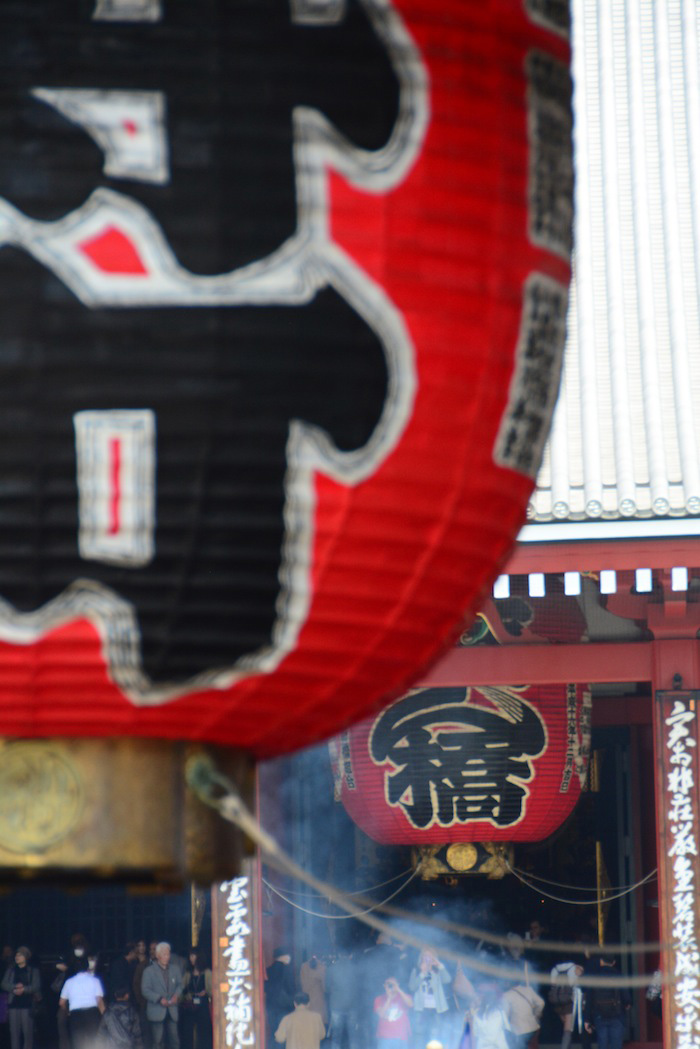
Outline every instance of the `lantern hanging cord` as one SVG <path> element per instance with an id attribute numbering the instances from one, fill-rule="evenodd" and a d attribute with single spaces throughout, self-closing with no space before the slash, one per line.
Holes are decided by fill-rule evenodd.
<path id="1" fill-rule="evenodd" d="M 420 868 L 416 867 L 410 874 L 403 884 L 384 900 L 375 903 L 363 910 L 356 913 L 349 913 L 338 915 L 329 914 L 309 909 L 290 899 L 281 891 L 262 877 L 263 884 L 289 905 L 302 912 L 312 916 L 332 920 L 348 920 L 361 917 L 383 907 L 402 892 L 414 878 L 418 875 Z M 317 894 L 322 898 L 330 899 L 325 895 Z"/>
<path id="2" fill-rule="evenodd" d="M 361 896 L 373 892 L 406 877 L 411 873 L 414 877 L 416 872 L 408 868 L 399 874 L 375 885 L 359 890 L 349 891 L 345 891 L 346 897 Z M 313 893 L 309 893 L 308 889 L 304 891 L 295 891 L 286 889 L 282 890 L 263 879 L 267 887 L 280 895 L 284 893 L 288 896 L 303 896 L 308 898 L 309 895 L 314 895 L 321 899 L 326 899 L 325 894 Z"/>
<path id="3" fill-rule="evenodd" d="M 217 810 L 222 817 L 235 825 L 257 846 L 268 865 L 310 887 L 365 924 L 418 950 L 429 949 L 442 958 L 458 963 L 492 978 L 518 981 L 522 979 L 522 970 L 512 965 L 492 963 L 478 956 L 435 945 L 379 918 L 374 914 L 362 910 L 341 891 L 317 878 L 298 865 L 260 824 L 244 804 L 235 785 L 218 771 L 210 758 L 199 755 L 189 759 L 186 766 L 187 783 L 202 801 Z M 448 929 L 481 941 L 508 946 L 507 938 L 469 927 L 422 917 L 387 904 L 381 906 L 385 913 L 395 915 L 414 924 L 423 924 L 432 928 Z M 578 982 L 581 986 L 600 987 L 614 986 L 635 987 L 649 987 L 657 978 L 652 974 L 618 976 L 582 976 Z M 646 953 L 660 945 L 638 945 L 592 946 L 586 948 L 591 954 Z M 533 941 L 528 945 L 564 953 L 581 952 L 581 944 L 567 944 L 555 941 Z M 538 974 L 538 983 L 550 984 L 554 982 L 548 974 Z M 673 982 L 673 975 L 663 975 L 664 982 Z"/>
<path id="4" fill-rule="evenodd" d="M 507 869 L 529 887 L 535 889 L 543 895 L 548 894 L 531 883 L 545 884 L 559 888 L 599 894 L 601 890 L 597 887 L 587 886 L 578 886 L 554 881 L 529 873 L 509 864 L 506 859 Z M 619 896 L 606 895 L 605 900 L 617 899 L 647 883 L 656 879 L 659 870 L 655 868 L 642 879 L 631 886 L 606 886 L 604 892 L 609 893 L 619 893 Z M 562 900 L 552 895 L 550 898 L 563 902 L 579 903 L 583 901 L 569 901 Z"/>
<path id="5" fill-rule="evenodd" d="M 606 903 L 619 899 L 635 891 L 653 878 L 656 872 L 651 872 L 635 884 L 615 893 L 608 894 L 609 890 L 602 888 L 599 899 L 577 900 L 568 899 L 548 892 L 539 886 L 533 884 L 509 864 L 506 859 L 505 864 L 508 870 L 523 884 L 534 892 L 560 903 L 577 906 L 597 906 L 599 902 Z"/>
<path id="6" fill-rule="evenodd" d="M 444 932 L 472 939 L 508 949 L 512 948 L 512 941 L 506 937 L 481 929 L 429 916 L 425 916 L 411 912 L 391 904 L 387 904 L 380 909 L 392 917 L 415 924 L 422 924 L 432 929 L 437 928 Z M 657 943 L 601 945 L 585 944 L 586 953 L 598 955 L 613 954 L 613 955 L 654 953 L 664 948 L 663 944 Z M 523 942 L 529 952 L 538 951 L 574 955 L 582 954 L 583 945 L 579 942 L 548 940 L 529 940 Z M 538 977 L 542 983 L 541 975 Z"/>

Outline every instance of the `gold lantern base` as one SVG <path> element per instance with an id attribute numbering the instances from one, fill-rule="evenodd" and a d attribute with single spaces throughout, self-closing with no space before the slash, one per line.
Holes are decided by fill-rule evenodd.
<path id="1" fill-rule="evenodd" d="M 440 877 L 454 878 L 459 875 L 483 875 L 491 879 L 500 879 L 507 874 L 513 859 L 513 846 L 501 843 L 479 842 L 481 843 L 454 843 L 446 845 L 416 846 L 412 850 L 412 859 L 414 868 L 420 866 L 420 875 L 423 880 L 434 880 Z"/>
<path id="2" fill-rule="evenodd" d="M 242 857 L 252 851 L 239 831 L 198 798 L 185 783 L 186 762 L 199 754 L 211 758 L 249 804 L 254 794 L 254 764 L 249 756 L 229 748 L 137 739 L 56 739 L 46 740 L 0 740 L 0 881 L 34 880 L 60 882 L 126 881 L 175 889 L 190 881 L 204 885 L 237 875 Z"/>

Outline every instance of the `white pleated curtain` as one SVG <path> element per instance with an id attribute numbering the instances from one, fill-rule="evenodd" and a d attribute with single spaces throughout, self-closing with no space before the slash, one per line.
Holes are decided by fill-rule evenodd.
<path id="1" fill-rule="evenodd" d="M 694 0 L 572 0 L 575 96 L 576 206 L 574 275 L 561 394 L 529 514 L 530 522 L 700 515 L 700 108 L 699 41 L 700 12 Z"/>

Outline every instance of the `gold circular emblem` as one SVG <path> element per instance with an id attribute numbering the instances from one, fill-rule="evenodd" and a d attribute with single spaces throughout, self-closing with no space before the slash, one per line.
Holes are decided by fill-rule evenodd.
<path id="1" fill-rule="evenodd" d="M 456 871 L 468 871 L 474 867 L 478 858 L 478 852 L 476 847 L 470 843 L 457 843 L 449 846 L 446 851 L 446 858 L 449 865 Z"/>
<path id="2" fill-rule="evenodd" d="M 83 792 L 82 785 L 75 769 L 58 749 L 47 743 L 21 742 L 8 744 L 0 750 L 0 846 L 12 852 L 41 852 L 67 836 L 77 823 L 83 806 Z"/>

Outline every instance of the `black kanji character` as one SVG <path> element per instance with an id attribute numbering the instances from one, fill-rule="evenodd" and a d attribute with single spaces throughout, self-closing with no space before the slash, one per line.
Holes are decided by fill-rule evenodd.
<path id="1" fill-rule="evenodd" d="M 385 344 L 341 295 L 328 286 L 303 305 L 87 309 L 48 271 L 17 248 L 4 247 L 0 256 L 0 597 L 22 613 L 38 610 L 79 580 L 91 580 L 135 609 L 143 668 L 151 682 L 180 683 L 231 665 L 275 643 L 275 630 L 284 616 L 281 582 L 286 544 L 309 524 L 289 514 L 288 444 L 295 425 L 313 429 L 334 449 L 348 453 L 366 448 L 386 407 L 388 376 Z M 95 22 L 93 0 L 9 0 L 0 7 L 0 196 L 32 219 L 55 220 L 81 205 L 97 186 L 111 186 L 151 210 L 181 264 L 194 273 L 220 274 L 270 255 L 298 229 L 294 126 L 299 107 L 315 108 L 350 148 L 376 150 L 388 141 L 399 113 L 399 89 L 393 63 L 361 3 L 349 0 L 339 25 L 293 25 L 288 0 L 165 1 L 160 22 Z M 79 555 L 74 417 L 79 411 L 153 410 L 157 433 L 155 557 L 146 567 L 126 567 L 81 559 Z M 105 178 L 102 153 L 88 133 L 32 94 L 34 88 L 134 89 L 166 94 L 170 176 L 165 186 Z"/>
<path id="2" fill-rule="evenodd" d="M 78 206 L 101 184 L 122 191 L 145 205 L 159 221 L 181 264 L 194 273 L 220 274 L 269 255 L 294 233 L 298 222 L 294 162 L 294 110 L 301 106 L 318 109 L 353 146 L 373 151 L 387 142 L 398 116 L 399 88 L 394 68 L 359 2 L 350 0 L 340 25 L 299 25 L 292 23 L 289 0 L 164 1 L 162 20 L 151 22 L 94 21 L 95 0 L 3 0 L 0 10 L 0 195 L 33 219 L 57 219 Z M 170 176 L 165 186 L 104 178 L 102 151 L 85 131 L 32 94 L 35 88 L 164 91 Z"/>
<path id="3" fill-rule="evenodd" d="M 533 778 L 531 759 L 542 752 L 546 739 L 543 724 L 534 710 L 525 703 L 519 704 L 523 717 L 518 721 L 465 700 L 466 689 L 428 689 L 408 696 L 389 707 L 375 722 L 370 739 L 370 755 L 379 766 L 389 761 L 394 769 L 386 774 L 386 794 L 389 805 L 400 806 L 413 826 L 424 828 L 437 824 L 446 826 L 478 820 L 489 820 L 501 828 L 520 821 L 526 790 L 521 786 Z"/>
<path id="4" fill-rule="evenodd" d="M 182 681 L 205 669 L 220 667 L 270 642 L 280 589 L 279 574 L 284 528 L 286 457 L 291 420 L 300 419 L 325 431 L 340 450 L 354 450 L 368 442 L 382 410 L 387 378 L 383 348 L 371 331 L 333 290 L 322 291 L 310 306 L 272 308 L 262 326 L 257 309 L 84 309 L 59 282 L 26 255 L 6 249 L 0 255 L 0 595 L 22 612 L 38 609 L 76 579 L 94 579 L 131 602 L 138 612 L 144 668 L 152 681 Z M 156 515 L 155 559 L 144 568 L 121 567 L 79 558 L 74 414 L 84 409 L 108 411 L 117 407 L 153 409 L 157 422 Z"/>

